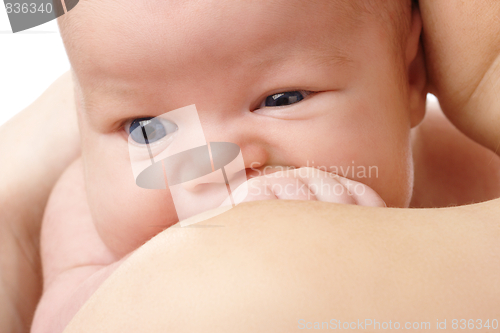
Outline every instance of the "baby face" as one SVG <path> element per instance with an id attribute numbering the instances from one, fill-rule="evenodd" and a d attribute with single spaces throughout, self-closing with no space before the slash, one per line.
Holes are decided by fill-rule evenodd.
<path id="1" fill-rule="evenodd" d="M 410 147 L 410 129 L 422 118 L 423 102 L 412 97 L 412 82 L 407 71 L 417 51 L 418 39 L 396 48 L 392 30 L 376 15 L 357 10 L 352 1 L 249 1 L 245 0 L 215 1 L 88 1 L 80 4 L 62 19 L 62 33 L 77 80 L 78 107 L 88 200 L 99 233 L 108 246 L 118 254 L 128 253 L 162 230 L 178 221 L 170 191 L 143 189 L 136 185 L 131 168 L 128 144 L 130 127 L 136 119 L 153 117 L 194 104 L 208 142 L 222 141 L 235 143 L 240 147 L 249 176 L 281 167 L 318 166 L 364 183 L 374 189 L 390 207 L 408 206 L 412 189 L 412 163 Z"/>

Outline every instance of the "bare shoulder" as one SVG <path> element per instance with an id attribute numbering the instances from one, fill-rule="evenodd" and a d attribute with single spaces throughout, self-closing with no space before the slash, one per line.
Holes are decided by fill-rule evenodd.
<path id="1" fill-rule="evenodd" d="M 451 124 L 441 111 L 438 104 L 431 103 L 428 107 L 426 116 L 422 123 L 413 131 L 413 151 L 415 167 L 415 179 L 414 192 L 411 207 L 443 207 L 481 202 L 500 197 L 500 157 L 490 150 L 471 140 Z"/>
<path id="2" fill-rule="evenodd" d="M 302 322 L 329 321 L 333 316 L 341 320 L 363 318 L 368 312 L 379 320 L 415 320 L 416 313 L 422 318 L 452 318 L 456 316 L 492 316 L 498 313 L 499 288 L 494 288 L 500 278 L 498 214 L 500 210 L 499 201 L 476 205 L 443 209 L 404 209 L 376 208 L 331 204 L 323 202 L 274 200 L 245 203 L 209 220 L 187 227 L 171 227 L 158 235 L 135 252 L 96 292 L 67 326 L 65 333 L 96 331 L 96 321 L 101 331 L 112 332 L 281 332 L 301 331 Z M 464 314 L 464 304 L 475 304 Z"/>

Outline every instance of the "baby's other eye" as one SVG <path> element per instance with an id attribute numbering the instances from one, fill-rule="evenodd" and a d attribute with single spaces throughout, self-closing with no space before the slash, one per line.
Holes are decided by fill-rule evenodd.
<path id="1" fill-rule="evenodd" d="M 301 90 L 299 91 L 293 91 L 278 93 L 268 96 L 263 102 L 260 107 L 273 107 L 284 106 L 294 104 L 299 102 L 313 92 Z"/>
<path id="2" fill-rule="evenodd" d="M 136 143 L 143 144 L 148 144 L 159 140 L 165 137 L 170 134 L 174 133 L 178 128 L 176 124 L 172 122 L 165 119 L 149 117 L 150 118 L 142 118 L 134 119 L 131 123 L 128 131 L 131 137 Z"/>

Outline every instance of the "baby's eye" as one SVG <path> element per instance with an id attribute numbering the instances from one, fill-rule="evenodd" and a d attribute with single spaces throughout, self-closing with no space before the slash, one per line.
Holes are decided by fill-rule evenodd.
<path id="1" fill-rule="evenodd" d="M 178 128 L 176 124 L 172 122 L 165 119 L 157 118 L 139 118 L 133 120 L 130 125 L 128 131 L 132 139 L 136 142 L 140 144 L 148 144 L 159 140 L 165 137 L 170 134 L 174 133 Z"/>
<path id="2" fill-rule="evenodd" d="M 312 93 L 308 91 L 300 90 L 302 91 L 293 91 L 278 93 L 269 96 L 265 99 L 260 107 L 274 107 L 290 105 L 299 102 Z"/>

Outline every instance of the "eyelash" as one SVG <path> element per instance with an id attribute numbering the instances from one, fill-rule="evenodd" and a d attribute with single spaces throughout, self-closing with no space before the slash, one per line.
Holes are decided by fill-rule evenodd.
<path id="1" fill-rule="evenodd" d="M 315 93 L 316 92 L 305 90 L 287 90 L 285 91 L 277 92 L 266 96 L 260 103 L 257 107 L 253 108 L 253 111 L 256 110 L 264 108 L 279 108 L 296 104 L 306 99 Z M 303 97 L 301 99 L 296 102 L 286 105 L 266 106 L 265 103 L 269 100 L 267 99 L 275 97 L 274 101 L 276 101 L 284 95 L 288 93 L 294 93 L 296 92 L 300 93 Z"/>
<path id="2" fill-rule="evenodd" d="M 123 129 L 128 138 L 132 138 L 135 144 L 142 145 L 147 144 L 151 146 L 155 146 L 161 144 L 170 137 L 176 132 L 178 128 L 176 124 L 168 120 L 155 117 L 143 117 L 139 118 L 130 119 L 124 123 Z M 140 123 L 143 122 L 147 122 L 147 125 L 143 125 L 137 126 L 131 131 L 132 124 L 136 121 Z M 139 135 L 144 142 L 140 142 L 133 138 L 133 133 L 137 134 L 138 130 Z M 151 137 L 141 135 L 146 131 L 154 135 Z M 157 130 L 159 131 L 161 137 L 155 138 Z"/>
<path id="3" fill-rule="evenodd" d="M 260 103 L 257 107 L 252 110 L 253 111 L 263 108 L 279 108 L 291 105 L 296 104 L 308 98 L 318 92 L 303 90 L 287 90 L 285 91 L 277 92 L 266 96 Z M 270 97 L 277 96 L 275 101 L 282 96 L 287 93 L 291 93 L 294 92 L 298 92 L 303 95 L 302 99 L 294 103 L 288 105 L 270 106 L 265 106 L 266 101 Z M 137 118 L 132 118 L 125 121 L 122 126 L 123 130 L 128 137 L 130 134 L 130 126 L 135 120 L 149 118 L 155 118 L 153 117 L 141 117 Z M 277 95 L 282 95 L 278 96 Z"/>

